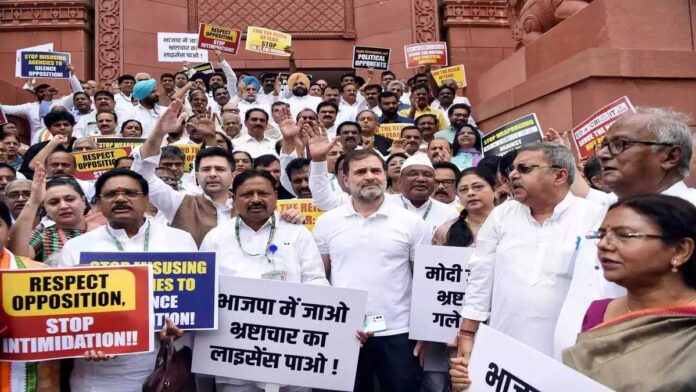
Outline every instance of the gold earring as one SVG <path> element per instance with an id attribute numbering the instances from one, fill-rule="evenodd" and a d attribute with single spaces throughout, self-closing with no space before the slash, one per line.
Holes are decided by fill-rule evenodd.
<path id="1" fill-rule="evenodd" d="M 677 259 L 674 259 L 672 262 L 672 266 L 671 271 L 674 273 L 678 272 L 677 261 L 678 263 Z"/>

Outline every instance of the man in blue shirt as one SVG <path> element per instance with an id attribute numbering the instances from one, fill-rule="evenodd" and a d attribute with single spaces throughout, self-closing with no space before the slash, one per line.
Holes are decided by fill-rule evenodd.
<path id="1" fill-rule="evenodd" d="M 379 106 L 383 114 L 378 119 L 378 124 L 403 123 L 414 124 L 414 120 L 407 117 L 402 116 L 398 114 L 399 106 L 398 108 L 399 99 L 395 93 L 388 91 L 384 91 L 379 95 L 378 100 Z"/>

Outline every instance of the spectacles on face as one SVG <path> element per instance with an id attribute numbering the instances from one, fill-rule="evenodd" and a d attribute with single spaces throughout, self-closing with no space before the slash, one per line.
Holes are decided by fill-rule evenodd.
<path id="1" fill-rule="evenodd" d="M 590 231 L 585 235 L 586 239 L 595 240 L 601 240 L 606 237 L 608 242 L 612 244 L 627 242 L 632 239 L 669 239 L 669 237 L 660 235 L 636 232 L 632 232 L 620 229 L 621 230 L 606 230 Z"/>
<path id="2" fill-rule="evenodd" d="M 527 174 L 531 172 L 536 169 L 542 168 L 546 168 L 561 169 L 562 167 L 555 165 L 548 165 L 544 166 L 540 165 L 528 165 L 521 163 L 516 165 L 514 164 L 509 167 L 508 176 L 513 171 L 517 170 L 519 173 L 523 174 Z"/>
<path id="3" fill-rule="evenodd" d="M 27 199 L 31 196 L 31 192 L 29 191 L 12 191 L 7 194 L 7 198 L 10 200 L 16 200 L 22 197 L 26 199 Z"/>
<path id="4" fill-rule="evenodd" d="M 609 153 L 613 156 L 617 155 L 623 152 L 631 146 L 636 144 L 654 146 L 654 145 L 665 146 L 673 146 L 673 144 L 667 143 L 663 143 L 647 141 L 641 141 L 626 139 L 617 139 L 607 140 L 605 137 L 600 143 L 595 146 L 595 153 L 597 153 L 604 148 L 608 148 Z"/>
<path id="5" fill-rule="evenodd" d="M 464 185 L 460 187 L 459 186 L 458 193 L 468 193 L 470 189 L 477 193 L 481 192 L 486 188 L 485 185 L 481 184 L 474 184 L 470 186 L 471 187 Z"/>
<path id="6" fill-rule="evenodd" d="M 445 179 L 441 180 L 435 179 L 435 185 L 437 186 L 441 184 L 445 187 L 452 187 L 455 185 L 456 181 L 457 180 L 451 179 Z"/>
<path id="7" fill-rule="evenodd" d="M 124 190 L 122 191 L 112 191 L 106 192 L 100 195 L 100 198 L 107 201 L 111 201 L 122 195 L 129 199 L 135 199 L 145 194 L 142 192 L 130 190 Z"/>

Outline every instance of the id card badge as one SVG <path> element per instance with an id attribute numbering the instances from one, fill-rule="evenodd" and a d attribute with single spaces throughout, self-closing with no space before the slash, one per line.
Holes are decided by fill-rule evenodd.
<path id="1" fill-rule="evenodd" d="M 281 271 L 273 271 L 266 273 L 262 274 L 262 279 L 267 280 L 284 281 L 286 280 L 286 276 L 285 272 Z"/>
<path id="2" fill-rule="evenodd" d="M 376 315 L 369 315 L 365 316 L 363 330 L 366 332 L 378 332 L 385 331 L 387 328 L 385 319 L 383 315 L 380 314 Z"/>

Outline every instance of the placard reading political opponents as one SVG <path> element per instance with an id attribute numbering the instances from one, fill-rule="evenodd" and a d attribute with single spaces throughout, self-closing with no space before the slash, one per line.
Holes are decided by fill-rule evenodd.
<path id="1" fill-rule="evenodd" d="M 434 65 L 447 66 L 447 46 L 445 42 L 430 42 L 428 43 L 407 45 L 404 47 L 406 63 L 407 68 L 414 68 L 427 65 Z"/>
<path id="2" fill-rule="evenodd" d="M 265 28 L 253 26 L 248 26 L 246 34 L 246 50 L 250 51 L 279 56 L 283 56 L 287 57 L 291 54 L 285 51 L 285 48 L 291 46 L 292 42 L 292 38 L 290 34 Z"/>
<path id="3" fill-rule="evenodd" d="M 184 153 L 185 157 L 185 164 L 184 168 L 185 172 L 192 172 L 193 168 L 195 157 L 200 150 L 201 145 L 197 144 L 172 144 L 177 147 Z"/>
<path id="4" fill-rule="evenodd" d="M 152 351 L 154 342 L 151 286 L 152 271 L 150 266 L 125 266 L 119 267 L 97 268 L 93 267 L 83 268 L 0 270 L 0 302 L 2 306 L 0 317 L 7 328 L 1 339 L 0 361 L 36 361 L 75 357 L 83 357 L 85 351 L 95 349 L 109 355 L 129 354 Z"/>
<path id="5" fill-rule="evenodd" d="M 208 54 L 207 50 L 198 49 L 198 34 L 192 33 L 177 33 L 157 32 L 158 54 L 158 62 L 204 62 L 208 61 Z"/>
<path id="6" fill-rule="evenodd" d="M 217 303 L 220 321 L 219 330 L 199 332 L 195 334 L 192 372 L 259 382 L 345 391 L 353 390 L 360 344 L 355 335 L 357 330 L 362 328 L 367 298 L 367 291 L 324 286 L 255 279 L 247 279 L 221 275 L 220 280 L 220 292 Z"/>
<path id="7" fill-rule="evenodd" d="M 170 253 L 166 252 L 147 252 L 143 253 L 135 252 L 82 252 L 80 258 L 80 264 L 95 266 L 142 265 L 151 265 L 153 270 L 153 277 L 155 330 L 160 330 L 165 323 L 165 317 L 169 318 L 178 326 L 183 329 L 190 330 L 213 329 L 217 328 L 217 309 L 215 305 L 218 287 L 218 271 L 215 259 L 215 252 Z"/>
<path id="8" fill-rule="evenodd" d="M 318 218 L 325 212 L 318 208 L 313 204 L 311 199 L 288 199 L 286 200 L 277 200 L 277 210 L 281 212 L 288 209 L 292 209 L 299 210 L 305 219 L 305 225 L 311 232 Z"/>
<path id="9" fill-rule="evenodd" d="M 581 158 L 587 158 L 593 155 L 595 146 L 603 140 L 605 134 L 614 122 L 625 113 L 630 112 L 636 112 L 628 97 L 624 96 L 612 102 L 596 112 L 580 124 L 572 129 L 572 135 L 579 152 Z"/>
<path id="10" fill-rule="evenodd" d="M 376 134 L 395 140 L 400 138 L 401 130 L 407 126 L 411 126 L 414 124 L 402 123 L 386 123 L 384 124 L 380 124 L 378 130 L 377 128 Z"/>
<path id="11" fill-rule="evenodd" d="M 28 51 L 20 53 L 20 78 L 48 78 L 61 79 L 70 77 L 70 72 L 67 68 L 71 61 L 71 57 L 70 53 L 58 52 L 49 52 Z"/>
<path id="12" fill-rule="evenodd" d="M 222 52 L 233 54 L 237 54 L 238 49 L 241 37 L 241 31 L 208 24 L 201 23 L 199 27 L 198 47 L 202 49 L 213 50 L 219 50 Z"/>
<path id="13" fill-rule="evenodd" d="M 535 113 L 532 113 L 502 126 L 487 134 L 482 138 L 483 150 L 484 155 L 502 156 L 509 151 L 519 149 L 522 145 L 543 140 L 543 135 Z"/>
<path id="14" fill-rule="evenodd" d="M 97 144 L 100 149 L 118 148 L 127 147 L 131 147 L 131 149 L 140 146 L 145 142 L 146 138 L 139 138 L 117 137 L 104 137 L 98 136 L 94 138 Z"/>
<path id="15" fill-rule="evenodd" d="M 508 336 L 481 323 L 477 332 L 468 370 L 472 383 L 466 392 L 528 392 L 551 391 L 578 392 L 603 392 L 612 390 L 604 386 L 580 373 Z"/>
<path id="16" fill-rule="evenodd" d="M 94 150 L 72 153 L 75 159 L 76 167 L 74 177 L 78 179 L 88 181 L 97 179 L 104 173 L 114 168 L 116 159 L 129 156 L 131 152 L 131 147 L 120 147 L 116 148 Z"/>
<path id="17" fill-rule="evenodd" d="M 455 66 L 431 70 L 431 74 L 436 82 L 438 86 L 442 86 L 443 81 L 450 79 L 454 80 L 457 84 L 457 88 L 458 87 L 462 88 L 467 86 L 465 71 L 464 66 L 460 64 Z"/>
<path id="18" fill-rule="evenodd" d="M 421 245 L 416 248 L 414 266 L 414 272 L 411 306 L 409 338 L 413 340 L 419 340 L 448 343 L 452 342 L 457 334 L 461 319 L 461 310 L 464 303 L 465 292 L 469 273 L 468 262 L 475 248 Z"/>
<path id="19" fill-rule="evenodd" d="M 377 70 L 385 71 L 389 69 L 389 61 L 391 49 L 387 48 L 379 48 L 359 46 L 354 46 L 353 51 L 353 69 L 364 69 L 373 68 Z"/>

